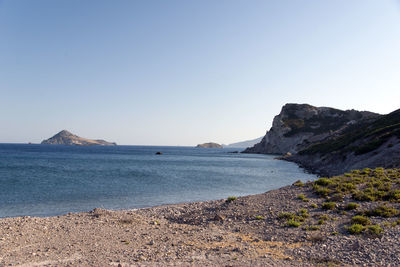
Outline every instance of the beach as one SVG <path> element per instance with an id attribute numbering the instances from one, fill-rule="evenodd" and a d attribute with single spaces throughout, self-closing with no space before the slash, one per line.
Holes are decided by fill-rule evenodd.
<path id="1" fill-rule="evenodd" d="M 399 266 L 400 236 L 398 227 L 388 227 L 381 236 L 375 238 L 347 234 L 342 227 L 355 213 L 341 214 L 336 211 L 326 211 L 319 208 L 311 209 L 310 206 L 323 204 L 324 200 L 316 196 L 309 186 L 300 187 L 292 185 L 261 194 L 211 201 L 161 206 L 143 209 L 114 211 L 101 209 L 95 209 L 89 212 L 74 213 L 53 217 L 27 217 L 5 218 L 0 220 L 0 266 L 316 266 L 351 266 L 355 265 L 368 266 Z M 306 229 L 302 227 L 288 227 L 279 217 L 282 212 L 295 212 L 301 209 L 307 209 L 309 217 L 304 225 L 316 225 L 319 218 L 326 215 L 330 218 L 317 229 Z M 299 200 L 298 194 L 304 194 L 309 201 Z M 367 202 L 361 205 L 372 205 Z"/>

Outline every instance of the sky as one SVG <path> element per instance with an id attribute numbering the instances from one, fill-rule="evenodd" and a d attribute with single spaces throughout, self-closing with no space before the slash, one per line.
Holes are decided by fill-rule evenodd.
<path id="1" fill-rule="evenodd" d="M 0 143 L 40 142 L 65 129 L 85 138 L 99 138 L 125 145 L 169 145 L 190 146 L 211 141 L 225 144 L 256 138 L 263 135 L 271 126 L 273 118 L 285 103 L 301 103 L 345 109 L 367 110 L 384 114 L 400 108 L 400 0 L 343 0 L 331 1 L 309 0 L 260 0 L 206 0 L 196 1 L 176 0 L 117 1 L 101 0 L 0 0 Z"/>

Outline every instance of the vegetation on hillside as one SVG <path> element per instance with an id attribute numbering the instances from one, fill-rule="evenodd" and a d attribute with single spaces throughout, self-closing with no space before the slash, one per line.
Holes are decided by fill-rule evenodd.
<path id="1" fill-rule="evenodd" d="M 307 148 L 299 152 L 299 154 L 312 154 L 319 153 L 323 154 L 332 153 L 336 153 L 345 154 L 349 152 L 353 152 L 357 155 L 368 153 L 378 148 L 385 143 L 392 137 L 395 136 L 400 139 L 400 110 L 397 110 L 389 114 L 381 116 L 376 119 L 369 119 L 350 126 L 339 136 L 333 137 L 325 141 L 314 144 Z"/>
<path id="2" fill-rule="evenodd" d="M 319 206 L 315 202 L 310 205 L 304 204 L 305 208 L 295 213 L 283 212 L 278 215 L 278 219 L 286 221 L 285 225 L 291 227 L 299 227 L 303 225 L 303 230 L 319 230 L 321 226 L 331 219 L 344 219 L 347 221 L 341 229 L 335 229 L 335 233 L 342 231 L 351 234 L 363 234 L 369 236 L 378 236 L 383 233 L 385 227 L 394 227 L 400 223 L 400 169 L 388 169 L 380 168 L 372 169 L 366 168 L 362 170 L 354 170 L 348 173 L 330 178 L 320 178 L 313 182 L 305 184 L 295 183 L 295 186 L 310 189 L 312 195 L 308 196 L 311 199 L 319 200 Z M 307 197 L 303 194 L 299 194 L 296 199 L 303 201 Z M 315 209 L 320 212 L 314 213 Z M 314 215 L 310 216 L 311 211 Z"/>

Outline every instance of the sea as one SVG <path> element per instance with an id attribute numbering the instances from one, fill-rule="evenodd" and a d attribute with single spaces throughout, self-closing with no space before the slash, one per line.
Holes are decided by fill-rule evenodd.
<path id="1" fill-rule="evenodd" d="M 0 144 L 0 217 L 31 216 L 54 216 L 74 212 L 90 211 L 95 208 L 101 208 L 117 210 L 149 207 L 167 204 L 222 199 L 231 196 L 240 196 L 261 193 L 284 186 L 289 185 L 298 180 L 305 181 L 314 180 L 316 176 L 306 173 L 294 163 L 274 159 L 273 155 L 231 153 L 240 149 L 205 149 L 189 147 L 147 146 L 78 146 L 23 144 Z M 163 155 L 155 155 L 159 151 Z"/>

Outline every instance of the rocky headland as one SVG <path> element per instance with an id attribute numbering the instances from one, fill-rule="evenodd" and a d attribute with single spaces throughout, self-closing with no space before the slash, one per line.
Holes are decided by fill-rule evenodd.
<path id="1" fill-rule="evenodd" d="M 282 155 L 281 159 L 295 162 L 310 171 L 325 176 L 334 176 L 353 169 L 383 167 L 389 168 L 400 167 L 400 109 L 386 115 L 380 115 L 372 112 L 349 110 L 345 111 L 324 107 L 316 107 L 305 104 L 286 104 L 282 109 L 281 113 L 274 118 L 273 125 L 261 142 L 250 148 L 245 149 L 244 153 L 254 153 L 277 154 Z"/>
<path id="2" fill-rule="evenodd" d="M 73 134 L 66 130 L 63 130 L 58 133 L 52 137 L 48 139 L 42 141 L 41 144 L 48 144 L 67 145 L 88 146 L 98 145 L 107 146 L 112 146 L 117 145 L 116 143 L 106 142 L 108 141 L 102 140 L 95 140 L 84 138 L 78 136 Z"/>
<path id="3" fill-rule="evenodd" d="M 199 144 L 195 147 L 198 148 L 223 148 L 223 146 L 219 144 L 211 142 L 207 143 Z"/>

